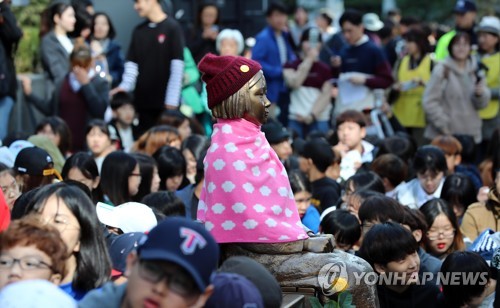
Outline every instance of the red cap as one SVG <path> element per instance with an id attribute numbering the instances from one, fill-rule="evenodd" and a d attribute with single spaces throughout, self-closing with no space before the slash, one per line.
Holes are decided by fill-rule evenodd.
<path id="1" fill-rule="evenodd" d="M 262 69 L 261 65 L 255 61 L 239 56 L 218 56 L 209 53 L 202 58 L 198 65 L 199 70 L 203 73 L 202 78 L 206 85 L 208 100 L 208 107 L 211 109 L 238 91 L 244 85 L 256 74 Z"/>

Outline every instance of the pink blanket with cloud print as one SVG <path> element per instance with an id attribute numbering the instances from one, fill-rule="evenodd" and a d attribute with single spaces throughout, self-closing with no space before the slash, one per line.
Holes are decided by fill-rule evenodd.
<path id="1" fill-rule="evenodd" d="M 200 198 L 197 217 L 213 235 L 218 243 L 270 243 L 289 242 L 307 238 L 307 235 L 303 229 L 285 168 L 270 145 L 258 126 L 244 119 L 228 120 L 219 119 L 214 128 L 211 139 L 211 145 L 204 160 L 205 170 L 205 179 Z"/>

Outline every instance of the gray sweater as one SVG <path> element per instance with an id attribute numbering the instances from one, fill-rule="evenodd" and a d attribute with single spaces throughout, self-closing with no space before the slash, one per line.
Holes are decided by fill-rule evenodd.
<path id="1" fill-rule="evenodd" d="M 461 134 L 473 136 L 476 144 L 482 141 L 481 130 L 482 122 L 478 114 L 477 110 L 485 108 L 490 100 L 491 94 L 485 83 L 484 77 L 479 83 L 483 89 L 482 95 L 476 96 L 474 92 L 477 81 L 475 74 L 477 67 L 476 62 L 469 59 L 464 69 L 459 68 L 456 61 L 449 57 L 434 67 L 431 78 L 426 87 L 423 98 L 423 106 L 428 123 L 424 135 L 427 138 L 432 139 L 438 135 L 443 134 Z"/>

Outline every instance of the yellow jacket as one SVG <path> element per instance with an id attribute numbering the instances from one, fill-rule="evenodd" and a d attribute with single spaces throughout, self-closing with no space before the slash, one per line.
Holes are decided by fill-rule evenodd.
<path id="1" fill-rule="evenodd" d="M 415 127 L 422 128 L 426 126 L 425 113 L 422 104 L 422 98 L 425 90 L 424 86 L 420 86 L 406 91 L 402 91 L 393 106 L 393 112 L 397 118 L 404 127 Z M 417 79 L 427 82 L 431 76 L 431 59 L 429 55 L 426 55 L 415 69 L 410 69 L 410 56 L 406 55 L 401 61 L 397 74 L 397 81 L 402 83 Z"/>
<path id="2" fill-rule="evenodd" d="M 500 52 L 496 52 L 496 53 L 482 57 L 481 61 L 488 69 L 486 77 L 487 86 L 491 89 L 500 89 Z M 499 109 L 499 101 L 498 97 L 490 100 L 486 108 L 479 111 L 479 115 L 481 119 L 491 119 L 497 116 Z"/>

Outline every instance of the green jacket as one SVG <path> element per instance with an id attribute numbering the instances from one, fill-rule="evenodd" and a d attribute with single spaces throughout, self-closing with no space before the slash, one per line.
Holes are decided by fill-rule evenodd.
<path id="1" fill-rule="evenodd" d="M 181 94 L 183 103 L 191 108 L 194 114 L 199 114 L 205 112 L 200 95 L 198 91 L 195 86 L 200 80 L 200 74 L 198 70 L 195 62 L 188 48 L 186 46 L 184 49 L 184 73 L 183 86 Z"/>

